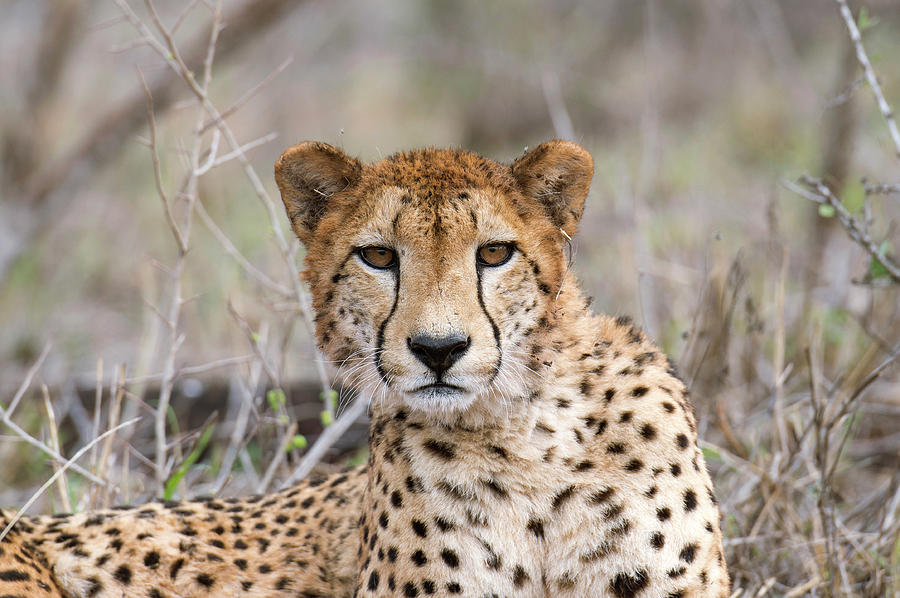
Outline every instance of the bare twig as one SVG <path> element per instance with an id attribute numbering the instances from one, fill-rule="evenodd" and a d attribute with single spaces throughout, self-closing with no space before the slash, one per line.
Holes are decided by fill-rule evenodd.
<path id="1" fill-rule="evenodd" d="M 142 418 L 134 418 L 119 425 L 112 429 L 108 430 L 77 451 L 71 459 L 64 460 L 63 464 L 26 502 L 0 533 L 0 542 L 24 515 L 27 510 L 56 480 L 60 476 L 70 468 L 76 469 L 75 463 L 83 454 L 89 450 L 96 444 L 108 436 L 113 434 L 124 427 L 132 425 L 139 421 Z"/>
<path id="2" fill-rule="evenodd" d="M 835 0 L 839 6 L 841 15 L 847 27 L 852 42 L 856 51 L 857 58 L 864 71 L 866 79 L 875 97 L 880 112 L 885 120 L 892 140 L 894 144 L 897 157 L 900 157 L 900 134 L 891 108 L 884 96 L 876 75 L 863 45 L 860 32 L 849 8 L 845 0 Z"/>
<path id="3" fill-rule="evenodd" d="M 42 383 L 41 388 L 45 410 L 48 417 L 48 425 L 50 433 L 50 437 L 51 447 L 58 452 L 60 451 L 60 446 L 56 415 L 55 414 L 47 385 Z M 72 512 L 71 502 L 70 504 L 68 485 L 65 476 L 59 475 L 57 479 L 61 503 L 65 512 Z M 54 470 L 58 470 L 60 466 L 53 464 Z"/>
<path id="4" fill-rule="evenodd" d="M 326 427 L 321 435 L 312 446 L 288 479 L 283 482 L 280 488 L 285 488 L 297 483 L 305 477 L 321 459 L 325 453 L 364 412 L 368 404 L 367 398 L 363 396 L 358 396 L 342 415 L 337 418 L 330 426 Z"/>
<path id="5" fill-rule="evenodd" d="M 167 223 L 181 253 L 187 253 L 187 244 L 181 231 L 175 222 L 171 210 L 169 200 L 163 186 L 160 162 L 156 144 L 157 130 L 154 113 L 152 96 L 149 88 L 140 70 L 136 69 L 138 77 L 145 94 L 147 106 L 147 114 L 149 125 L 149 146 L 151 150 L 154 178 L 158 195 L 162 202 Z"/>
<path id="6" fill-rule="evenodd" d="M 18 404 L 30 386 L 33 379 L 47 357 L 52 346 L 48 341 L 45 345 L 39 357 L 28 371 L 26 375 L 5 411 L 5 417 L 11 417 Z"/>
<path id="7" fill-rule="evenodd" d="M 820 205 L 827 205 L 834 209 L 842 225 L 851 239 L 859 245 L 876 261 L 880 264 L 895 283 L 900 283 L 900 266 L 884 253 L 866 231 L 865 226 L 852 216 L 842 203 L 822 181 L 804 174 L 801 181 L 815 191 L 812 192 L 788 181 L 782 181 L 782 185 L 801 196 Z"/>

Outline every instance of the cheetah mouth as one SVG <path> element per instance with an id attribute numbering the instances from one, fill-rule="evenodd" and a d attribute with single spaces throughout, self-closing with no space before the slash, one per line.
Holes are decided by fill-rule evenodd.
<path id="1" fill-rule="evenodd" d="M 443 383 L 430 383 L 432 384 L 423 385 L 412 390 L 411 393 L 419 393 L 424 392 L 439 395 L 448 395 L 467 392 L 464 388 L 454 385 Z"/>
<path id="2" fill-rule="evenodd" d="M 439 382 L 419 386 L 412 390 L 404 392 L 404 402 L 411 408 L 415 410 L 433 414 L 445 414 L 452 413 L 467 409 L 474 398 L 473 394 L 465 388 L 447 383 Z"/>

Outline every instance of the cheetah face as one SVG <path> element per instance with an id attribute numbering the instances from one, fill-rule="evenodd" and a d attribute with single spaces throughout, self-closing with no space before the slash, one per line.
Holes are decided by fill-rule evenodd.
<path id="1" fill-rule="evenodd" d="M 276 178 L 294 230 L 307 249 L 305 274 L 313 293 L 318 341 L 328 357 L 336 362 L 345 381 L 384 405 L 395 401 L 445 420 L 473 410 L 487 417 L 501 417 L 523 396 L 540 366 L 538 353 L 555 318 L 556 301 L 565 276 L 564 238 L 574 234 L 592 174 L 591 156 L 574 143 L 557 141 L 544 144 L 506 166 L 467 152 L 448 150 L 422 150 L 394 155 L 375 164 L 366 166 L 328 145 L 308 142 L 288 149 L 276 164 Z"/>

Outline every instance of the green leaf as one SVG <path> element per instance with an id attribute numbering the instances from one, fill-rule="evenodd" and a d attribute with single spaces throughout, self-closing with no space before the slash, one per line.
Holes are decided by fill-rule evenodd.
<path id="1" fill-rule="evenodd" d="M 283 390 L 279 388 L 268 390 L 265 396 L 270 407 L 273 411 L 277 411 L 284 407 L 286 403 L 286 396 Z"/>
<path id="2" fill-rule="evenodd" d="M 260 338 L 259 334 L 255 332 L 251 332 L 251 338 L 254 342 L 258 342 Z"/>
<path id="3" fill-rule="evenodd" d="M 199 439 L 196 443 L 191 451 L 174 471 L 166 482 L 163 494 L 164 500 L 172 500 L 178 485 L 180 482 L 197 461 L 211 439 L 215 428 L 215 423 L 212 423 L 204 429 Z"/>
<path id="4" fill-rule="evenodd" d="M 336 409 L 338 404 L 339 394 L 335 389 L 329 389 L 327 397 L 328 395 L 332 409 Z M 319 398 L 324 401 L 326 396 L 325 392 L 319 392 Z"/>
<path id="5" fill-rule="evenodd" d="M 709 447 L 705 447 L 701 449 L 705 459 L 708 461 L 721 461 L 723 460 L 718 450 Z"/>
<path id="6" fill-rule="evenodd" d="M 873 257 L 870 259 L 869 270 L 869 276 L 872 281 L 882 278 L 889 277 L 889 273 L 882 263 Z M 883 258 L 893 249 L 889 241 L 885 240 L 880 244 L 878 251 L 878 255 Z"/>
<path id="7" fill-rule="evenodd" d="M 333 414 L 327 410 L 323 410 L 320 414 L 320 419 L 324 427 L 330 426 L 333 422 Z"/>
<path id="8" fill-rule="evenodd" d="M 865 190 L 864 186 L 860 180 L 856 179 L 849 181 L 844 185 L 840 195 L 842 204 L 849 212 L 854 213 L 860 212 L 863 209 L 865 201 Z"/>
<path id="9" fill-rule="evenodd" d="M 295 434 L 289 441 L 286 447 L 286 451 L 295 450 L 302 450 L 307 448 L 308 444 L 308 440 L 304 435 L 300 434 Z"/>
<path id="10" fill-rule="evenodd" d="M 867 9 L 864 5 L 860 10 L 857 20 L 857 25 L 860 31 L 863 32 L 879 24 L 880 20 L 876 17 L 874 18 L 870 17 Z"/>
<path id="11" fill-rule="evenodd" d="M 833 218 L 836 212 L 834 207 L 830 205 L 826 204 L 820 204 L 818 207 L 818 212 L 821 217 L 826 218 Z"/>

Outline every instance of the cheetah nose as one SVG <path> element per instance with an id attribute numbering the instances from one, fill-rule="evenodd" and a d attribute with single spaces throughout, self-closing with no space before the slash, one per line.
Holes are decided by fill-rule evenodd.
<path id="1" fill-rule="evenodd" d="M 436 337 L 420 334 L 407 339 L 408 348 L 420 361 L 436 372 L 438 377 L 452 366 L 466 351 L 471 343 L 469 337 L 458 334 Z"/>

